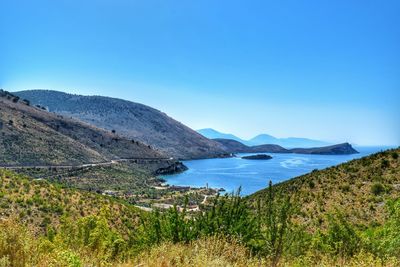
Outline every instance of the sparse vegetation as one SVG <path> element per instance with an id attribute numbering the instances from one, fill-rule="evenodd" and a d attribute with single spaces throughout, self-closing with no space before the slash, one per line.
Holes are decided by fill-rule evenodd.
<path id="1" fill-rule="evenodd" d="M 334 265 L 355 266 L 398 266 L 400 262 L 400 219 L 399 180 L 400 166 L 396 149 L 380 153 L 321 171 L 317 171 L 268 188 L 252 196 L 241 198 L 240 194 L 220 196 L 210 196 L 206 202 L 203 195 L 196 191 L 188 191 L 172 196 L 168 189 L 155 187 L 159 181 L 150 181 L 148 175 L 149 169 L 143 169 L 143 173 L 138 173 L 138 168 L 129 164 L 116 164 L 112 166 L 90 166 L 67 171 L 55 168 L 32 168 L 25 171 L 40 179 L 34 179 L 6 170 L 0 170 L 0 266 L 216 266 L 330 266 Z M 180 204 L 166 210 L 141 211 L 131 204 L 144 199 L 155 199 L 164 193 L 170 204 Z M 24 125 L 26 118 L 21 116 L 12 127 L 29 128 L 31 124 Z M 201 211 L 189 211 L 189 206 L 200 205 Z M 111 197 L 99 194 L 107 191 Z M 130 145 L 137 145 L 129 140 Z"/>
<path id="2" fill-rule="evenodd" d="M 0 121 L 2 121 L 0 145 L 1 156 L 0 161 L 0 166 L 8 166 L 23 165 L 32 166 L 49 165 L 53 166 L 62 165 L 76 165 L 90 163 L 109 162 L 113 159 L 122 158 L 165 158 L 160 152 L 156 151 L 141 143 L 133 144 L 130 139 L 116 137 L 116 135 L 73 119 L 69 119 L 44 110 L 35 106 L 29 106 L 27 101 L 18 99 L 19 97 L 4 91 L 0 91 Z"/>
<path id="3" fill-rule="evenodd" d="M 237 195 L 215 197 L 211 204 L 207 205 L 204 212 L 189 214 L 174 207 L 164 212 L 156 211 L 148 213 L 140 211 L 126 203 L 103 196 L 58 187 L 45 181 L 33 181 L 7 171 L 1 171 L 1 202 L 7 202 L 7 208 L 2 207 L 3 219 L 0 223 L 0 263 L 4 266 L 129 266 L 135 265 L 152 266 L 220 266 L 330 266 L 334 265 L 357 266 L 395 266 L 400 263 L 399 259 L 400 199 L 387 203 L 388 218 L 383 225 L 373 225 L 360 229 L 347 220 L 347 215 L 339 211 L 326 215 L 326 228 L 311 233 L 296 223 L 296 205 L 286 196 L 282 195 L 271 185 L 268 190 L 268 198 L 263 202 L 259 201 L 257 211 L 248 210 L 247 202 Z M 27 210 L 31 210 L 31 215 L 16 216 Z M 6 214 L 6 210 L 15 212 Z"/>
<path id="4" fill-rule="evenodd" d="M 276 185 L 276 190 L 284 194 L 290 194 L 294 202 L 299 204 L 299 210 L 296 220 L 307 226 L 310 231 L 314 231 L 320 228 L 327 228 L 327 223 L 326 214 L 335 214 L 338 210 L 344 213 L 346 218 L 352 225 L 356 225 L 361 228 L 373 224 L 379 225 L 384 223 L 386 216 L 385 204 L 400 197 L 400 159 L 392 156 L 398 154 L 400 149 L 392 149 L 363 158 L 350 161 L 346 163 L 319 171 L 314 171 L 310 173 Z M 268 190 L 262 190 L 253 195 L 248 198 L 256 208 L 257 198 L 265 199 L 268 194 Z"/>

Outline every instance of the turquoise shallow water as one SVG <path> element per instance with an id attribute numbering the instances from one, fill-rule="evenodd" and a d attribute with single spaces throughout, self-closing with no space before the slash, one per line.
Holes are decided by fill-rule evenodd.
<path id="1" fill-rule="evenodd" d="M 199 187 L 203 187 L 207 184 L 213 188 L 223 188 L 230 193 L 242 185 L 242 195 L 248 195 L 266 187 L 270 179 L 274 183 L 278 183 L 310 172 L 315 169 L 322 169 L 358 158 L 386 149 L 382 147 L 355 147 L 361 154 L 347 155 L 313 155 L 291 154 L 267 153 L 274 158 L 270 160 L 249 160 L 241 159 L 240 156 L 251 154 L 240 154 L 235 158 L 211 159 L 184 161 L 184 164 L 190 169 L 186 172 L 174 175 L 163 176 L 167 181 L 168 184 L 173 185 Z"/>

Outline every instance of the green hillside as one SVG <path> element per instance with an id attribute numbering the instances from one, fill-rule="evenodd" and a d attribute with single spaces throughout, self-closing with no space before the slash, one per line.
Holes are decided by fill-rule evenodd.
<path id="1" fill-rule="evenodd" d="M 290 196 L 293 202 L 298 204 L 299 210 L 296 220 L 300 223 L 314 229 L 318 228 L 326 224 L 326 214 L 339 211 L 344 213 L 347 220 L 353 224 L 363 226 L 381 224 L 385 219 L 386 215 L 386 205 L 390 200 L 397 199 L 400 195 L 400 149 L 392 149 L 336 166 L 319 171 L 314 171 L 310 173 L 290 180 L 275 186 L 276 190 L 281 194 Z M 248 198 L 254 202 L 258 199 L 264 199 L 267 195 L 267 190 L 261 190 Z"/>
<path id="2" fill-rule="evenodd" d="M 131 229 L 137 220 L 140 211 L 136 208 L 125 204 L 117 199 L 87 192 L 68 188 L 64 188 L 59 185 L 50 183 L 42 179 L 34 180 L 28 178 L 10 171 L 0 170 L 0 213 L 2 218 L 16 217 L 22 222 L 27 224 L 36 232 L 45 232 L 51 228 L 57 228 L 60 222 L 63 217 L 75 220 L 87 216 L 100 214 L 103 208 L 110 216 L 112 225 L 121 230 L 127 232 Z"/>
<path id="3" fill-rule="evenodd" d="M 137 140 L 123 138 L 117 133 L 100 129 L 83 122 L 46 111 L 43 107 L 30 104 L 28 100 L 24 100 L 8 92 L 0 90 L 0 167 L 8 167 L 19 173 L 35 178 L 41 178 L 67 186 L 101 193 L 107 191 L 112 195 L 136 195 L 140 194 L 143 198 L 155 195 L 156 191 L 152 187 L 161 184 L 155 176 L 159 170 L 174 170 L 177 166 L 184 169 L 182 164 L 173 159 L 167 158 L 164 154 Z M 135 198 L 130 197 L 129 201 L 135 201 Z"/>
<path id="4" fill-rule="evenodd" d="M 93 193 L 68 188 L 43 180 L 34 180 L 10 171 L 0 170 L 0 266 L 245 266 L 398 266 L 400 262 L 400 202 L 397 189 L 399 174 L 399 149 L 393 149 L 324 170 L 311 173 L 261 191 L 248 198 L 242 198 L 238 195 L 230 195 L 211 198 L 201 206 L 202 212 L 190 212 L 174 208 L 164 211 L 142 211 L 118 198 L 112 198 Z"/>

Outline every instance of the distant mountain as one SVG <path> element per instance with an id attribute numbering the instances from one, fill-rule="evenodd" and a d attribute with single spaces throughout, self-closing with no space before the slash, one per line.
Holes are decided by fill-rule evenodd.
<path id="1" fill-rule="evenodd" d="M 333 145 L 332 144 L 324 141 L 315 140 L 306 138 L 288 137 L 290 138 L 280 138 L 278 142 L 276 143 L 287 148 L 299 148 L 297 147 L 309 148 L 325 146 Z"/>
<path id="2" fill-rule="evenodd" d="M 203 129 L 197 130 L 197 132 L 210 139 L 227 139 L 234 140 L 240 142 L 244 144 L 246 141 L 232 134 L 223 133 L 215 130 L 211 128 L 207 128 Z"/>
<path id="3" fill-rule="evenodd" d="M 198 130 L 199 133 L 208 138 L 213 139 L 229 139 L 237 141 L 249 146 L 254 146 L 258 145 L 271 144 L 279 145 L 286 148 L 299 148 L 297 147 L 305 148 L 309 148 L 327 146 L 332 144 L 324 141 L 316 140 L 305 138 L 292 137 L 286 138 L 277 138 L 273 136 L 266 134 L 260 134 L 249 140 L 245 140 L 238 137 L 232 134 L 226 133 L 222 133 L 216 130 L 210 128 Z"/>
<path id="4" fill-rule="evenodd" d="M 261 134 L 247 141 L 246 140 L 246 144 L 251 145 L 255 145 L 272 144 L 279 144 L 280 146 L 280 141 L 279 139 L 267 134 Z"/>
<path id="5" fill-rule="evenodd" d="M 165 155 L 138 141 L 121 137 L 110 131 L 106 131 L 74 119 L 66 118 L 60 115 L 48 112 L 39 107 L 30 105 L 29 101 L 23 100 L 0 89 L 0 165 L 4 166 L 27 165 L 37 166 L 44 165 L 75 165 L 91 163 L 99 163 L 124 158 L 165 158 Z"/>
<path id="6" fill-rule="evenodd" d="M 225 150 L 231 153 L 285 153 L 308 154 L 335 155 L 339 155 L 352 154 L 359 153 L 348 143 L 346 143 L 329 146 L 312 148 L 304 148 L 286 149 L 281 146 L 272 144 L 268 144 L 255 146 L 248 146 L 241 143 L 235 140 L 227 139 L 213 139 L 223 145 Z"/>
<path id="7" fill-rule="evenodd" d="M 163 113 L 153 108 L 140 104 L 124 100 L 114 98 L 98 96 L 90 96 L 74 95 L 61 92 L 46 90 L 28 90 L 14 93 L 22 98 L 29 99 L 33 104 L 37 104 L 45 107 L 50 111 L 66 116 L 76 118 L 111 132 L 113 130 L 118 134 L 130 139 L 138 140 L 161 150 L 167 154 L 180 159 L 192 159 L 216 157 L 224 156 L 225 152 L 220 144 L 207 138 Z"/>

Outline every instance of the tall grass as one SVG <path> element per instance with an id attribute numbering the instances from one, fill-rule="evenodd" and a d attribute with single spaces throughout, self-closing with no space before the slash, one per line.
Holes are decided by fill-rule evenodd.
<path id="1" fill-rule="evenodd" d="M 119 232 L 112 224 L 112 219 L 105 208 L 97 215 L 84 216 L 76 221 L 64 215 L 58 227 L 48 227 L 47 234 L 36 236 L 15 217 L 0 221 L 0 266 L 133 266 L 310 266 L 395 266 L 400 264 L 400 200 L 394 201 L 388 205 L 389 217 L 384 225 L 361 229 L 351 225 L 339 211 L 327 216 L 328 228 L 314 233 L 305 231 L 293 223 L 295 206 L 289 198 L 278 195 L 270 184 L 267 200 L 258 203 L 258 209 L 251 209 L 240 195 L 240 191 L 232 195 L 218 196 L 204 212 L 189 214 L 185 210 L 179 211 L 176 206 L 165 212 L 156 211 L 142 214 L 140 225 L 130 232 Z"/>

